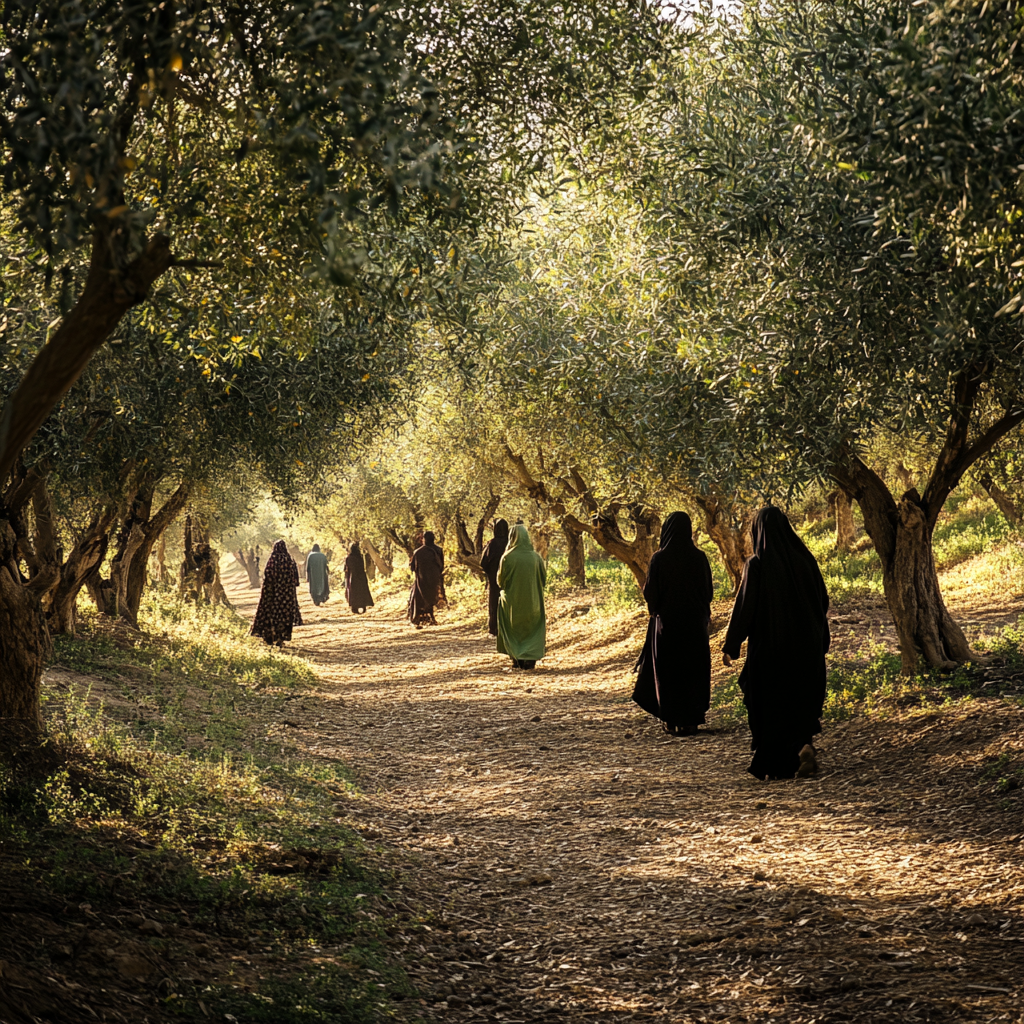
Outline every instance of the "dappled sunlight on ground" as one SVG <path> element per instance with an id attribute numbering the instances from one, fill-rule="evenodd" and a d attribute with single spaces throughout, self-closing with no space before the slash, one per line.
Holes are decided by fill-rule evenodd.
<path id="1" fill-rule="evenodd" d="M 994 698 L 828 726 L 821 740 L 822 776 L 813 780 L 762 784 L 746 775 L 748 734 L 722 729 L 691 739 L 671 739 L 629 701 L 642 617 L 624 615 L 610 622 L 572 614 L 573 598 L 561 599 L 548 609 L 551 656 L 532 673 L 513 672 L 475 618 L 461 607 L 457 624 L 416 631 L 405 622 L 396 598 L 357 618 L 336 594 L 322 610 L 302 600 L 307 626 L 296 631 L 294 650 L 316 661 L 321 682 L 288 713 L 291 740 L 312 755 L 352 765 L 362 791 L 338 809 L 401 870 L 399 898 L 433 912 L 431 933 L 394 939 L 423 996 L 415 1012 L 445 1020 L 570 1021 L 1018 1021 L 1022 1010 L 1019 966 L 1024 936 L 1020 791 L 999 791 L 990 766 L 1022 757 L 1024 722 L 1020 707 Z M 834 630 L 853 652 L 888 616 L 875 606 L 838 610 Z M 251 614 L 256 595 L 231 575 L 231 597 Z M 725 625 L 726 604 L 715 608 L 715 629 Z"/>

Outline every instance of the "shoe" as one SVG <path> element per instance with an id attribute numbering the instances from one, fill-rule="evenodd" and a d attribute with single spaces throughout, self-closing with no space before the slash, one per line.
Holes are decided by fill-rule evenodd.
<path id="1" fill-rule="evenodd" d="M 805 744 L 801 749 L 799 753 L 799 766 L 795 775 L 800 778 L 806 778 L 817 774 L 819 768 L 814 747 L 810 744 Z"/>

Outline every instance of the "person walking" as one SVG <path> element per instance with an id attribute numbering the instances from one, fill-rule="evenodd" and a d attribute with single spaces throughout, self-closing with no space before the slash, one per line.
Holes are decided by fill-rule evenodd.
<path id="1" fill-rule="evenodd" d="M 710 707 L 711 657 L 709 639 L 710 605 L 713 595 L 713 580 L 707 556 L 693 543 L 691 519 L 687 513 L 678 511 L 670 514 L 662 525 L 660 549 L 652 556 L 643 593 L 649 609 L 650 619 L 645 643 L 636 664 L 638 675 L 632 699 L 642 708 L 662 721 L 665 731 L 673 735 L 694 735 Z"/>
<path id="2" fill-rule="evenodd" d="M 492 540 L 485 546 L 481 555 L 481 567 L 486 577 L 488 585 L 488 632 L 493 636 L 498 636 L 498 608 L 501 592 L 497 582 L 497 576 L 501 561 L 507 547 L 509 536 L 509 523 L 504 519 L 497 519 L 494 524 L 494 534 Z"/>
<path id="3" fill-rule="evenodd" d="M 355 542 L 351 545 L 349 554 L 344 562 L 346 597 L 352 613 L 360 614 L 372 607 L 374 603 L 370 592 L 363 553 L 361 551 L 359 543 Z"/>
<path id="4" fill-rule="evenodd" d="M 277 540 L 264 568 L 263 581 L 259 602 L 250 635 L 262 638 L 266 643 L 280 647 L 292 638 L 292 628 L 303 624 L 296 591 L 299 584 L 298 566 L 288 552 L 285 540 Z"/>
<path id="5" fill-rule="evenodd" d="M 314 605 L 318 606 L 326 602 L 329 596 L 329 572 L 327 556 L 321 551 L 319 544 L 315 543 L 305 562 L 305 573 L 309 586 L 309 592 Z"/>
<path id="6" fill-rule="evenodd" d="M 760 780 L 812 775 L 819 769 L 812 738 L 821 731 L 820 721 L 826 690 L 825 656 L 831 644 L 827 616 L 829 598 L 817 561 L 794 531 L 786 515 L 778 508 L 767 507 L 758 512 L 751 527 L 753 554 L 746 562 L 723 648 L 723 662 L 727 666 L 740 656 L 742 640 L 747 639 L 747 655 L 739 680 L 748 714 L 753 755 L 748 771 Z"/>
<path id="7" fill-rule="evenodd" d="M 511 656 L 514 667 L 532 670 L 545 653 L 546 627 L 544 592 L 546 581 L 546 567 L 544 561 L 534 548 L 526 527 L 518 523 L 510 532 L 508 543 L 497 573 L 497 583 L 501 590 L 497 618 L 497 652 Z"/>
<path id="8" fill-rule="evenodd" d="M 435 608 L 445 603 L 443 576 L 444 568 L 444 551 L 436 544 L 433 532 L 427 530 L 423 536 L 423 544 L 415 550 L 410 561 L 410 569 L 415 573 L 410 593 L 408 609 L 408 619 L 419 629 L 426 625 L 436 625 Z"/>

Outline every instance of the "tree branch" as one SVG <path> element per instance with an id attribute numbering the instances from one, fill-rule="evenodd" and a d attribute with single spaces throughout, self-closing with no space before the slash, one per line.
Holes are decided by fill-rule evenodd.
<path id="1" fill-rule="evenodd" d="M 1010 408 L 967 448 L 965 436 L 959 443 L 959 450 L 954 454 L 950 452 L 948 439 L 936 463 L 936 467 L 928 484 L 922 501 L 930 527 L 934 528 L 939 513 L 948 495 L 957 485 L 965 472 L 1003 437 L 1024 421 L 1024 406 L 1016 409 Z M 950 435 L 954 431 L 951 424 Z"/>

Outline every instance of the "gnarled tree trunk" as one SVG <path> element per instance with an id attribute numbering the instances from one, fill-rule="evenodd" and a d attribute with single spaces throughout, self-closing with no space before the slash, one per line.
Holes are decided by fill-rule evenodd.
<path id="1" fill-rule="evenodd" d="M 456 546 L 456 561 L 470 569 L 477 576 L 485 578 L 480 559 L 480 553 L 476 551 L 473 540 L 461 515 L 457 515 L 455 519 Z"/>
<path id="2" fill-rule="evenodd" d="M 893 550 L 890 557 L 883 560 L 883 580 L 886 598 L 896 624 L 901 646 L 902 671 L 909 674 L 917 671 L 921 657 L 928 665 L 943 668 L 954 668 L 957 664 L 971 660 L 972 654 L 964 633 L 949 614 L 941 594 L 932 546 L 932 528 L 915 492 L 911 491 L 898 503 Z"/>
<path id="3" fill-rule="evenodd" d="M 111 577 L 115 587 L 117 613 L 119 618 L 133 628 L 138 628 L 138 616 L 143 594 L 148 581 L 148 563 L 154 545 L 182 510 L 188 498 L 190 486 L 181 482 L 156 513 L 152 511 L 156 484 L 145 484 L 139 489 L 126 522 L 127 536 L 123 533 L 118 553 L 112 564 Z"/>
<path id="4" fill-rule="evenodd" d="M 730 503 L 713 494 L 694 494 L 694 500 L 704 514 L 704 528 L 718 549 L 724 565 L 732 582 L 734 595 L 739 589 L 746 560 L 753 554 L 750 527 L 753 517 L 751 513 L 740 511 Z"/>
<path id="5" fill-rule="evenodd" d="M 946 436 L 923 496 L 911 487 L 897 502 L 880 476 L 847 448 L 839 451 L 830 471 L 833 477 L 860 505 L 866 528 L 882 563 L 884 592 L 900 641 L 903 673 L 916 673 L 922 664 L 947 669 L 974 658 L 963 632 L 950 615 L 942 598 L 932 547 L 932 535 L 942 505 L 968 469 L 1010 431 L 1024 421 L 1024 407 L 1010 407 L 974 439 L 970 439 L 972 415 L 987 369 L 970 365 L 961 371 L 955 380 L 950 400 L 950 418 Z"/>
<path id="6" fill-rule="evenodd" d="M 866 528 L 882 564 L 884 594 L 900 641 L 902 670 L 906 674 L 916 674 L 922 665 L 947 669 L 972 658 L 964 633 L 950 616 L 942 598 L 932 548 L 934 521 L 917 490 L 909 490 L 897 503 L 882 479 L 855 456 L 833 474 L 841 477 L 839 482 L 860 504 Z"/>
<path id="7" fill-rule="evenodd" d="M 7 520 L 0 520 L 0 746 L 9 751 L 38 740 L 43 728 L 40 706 L 40 685 L 42 674 L 51 651 L 51 640 L 38 594 L 53 582 L 47 574 L 40 574 L 30 584 L 23 580 L 18 565 L 18 543 L 14 532 Z"/>
<path id="8" fill-rule="evenodd" d="M 376 546 L 372 541 L 365 537 L 361 537 L 359 541 L 363 550 L 365 551 L 373 565 L 386 577 L 390 577 L 393 572 L 393 567 L 387 560 L 384 555 Z"/>
<path id="9" fill-rule="evenodd" d="M 113 503 L 102 512 L 96 515 L 76 542 L 62 568 L 59 582 L 50 596 L 48 615 L 50 629 L 52 634 L 74 633 L 77 622 L 77 600 L 82 587 L 102 563 L 108 548 L 109 530 L 115 516 L 116 508 Z"/>
<path id="10" fill-rule="evenodd" d="M 562 523 L 562 530 L 566 545 L 567 557 L 567 575 L 575 587 L 586 587 L 586 552 L 582 533 L 568 524 Z"/>
<path id="11" fill-rule="evenodd" d="M 996 484 L 989 473 L 983 473 L 980 482 L 1009 524 L 1016 527 L 1020 527 L 1024 519 L 1011 498 Z"/>
<path id="12" fill-rule="evenodd" d="M 827 495 L 827 501 L 835 519 L 835 545 L 838 550 L 850 552 L 857 538 L 857 530 L 853 516 L 852 503 L 850 497 L 842 487 L 837 487 Z"/>
<path id="13" fill-rule="evenodd" d="M 557 479 L 566 497 L 554 497 L 545 482 L 534 477 L 528 468 L 524 457 L 516 453 L 506 443 L 505 453 L 512 468 L 513 477 L 529 496 L 558 518 L 560 522 L 592 537 L 597 544 L 630 569 L 641 592 L 644 587 L 650 562 L 661 526 L 658 514 L 638 501 L 625 506 L 634 527 L 634 538 L 630 541 L 621 533 L 617 514 L 625 508 L 620 502 L 613 502 L 601 505 L 577 468 L 571 468 L 566 476 Z M 581 520 L 571 512 L 567 502 L 579 503 L 590 517 L 589 522 Z"/>
<path id="14" fill-rule="evenodd" d="M 248 552 L 241 548 L 231 552 L 233 557 L 243 568 L 246 572 L 251 589 L 259 589 L 260 585 L 260 576 L 255 554 L 251 548 Z"/>

